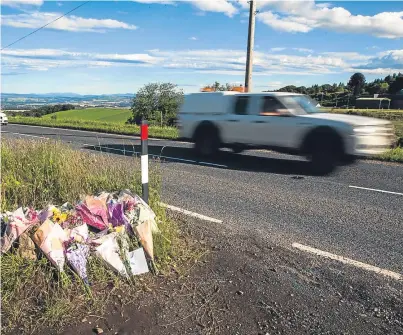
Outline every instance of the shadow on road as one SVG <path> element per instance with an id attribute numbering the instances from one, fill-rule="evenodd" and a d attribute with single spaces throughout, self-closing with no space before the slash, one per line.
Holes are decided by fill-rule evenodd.
<path id="1" fill-rule="evenodd" d="M 182 147 L 172 147 L 157 145 L 149 145 L 149 155 L 155 158 L 160 158 L 162 163 L 167 164 L 178 162 L 185 164 L 200 165 L 212 165 L 219 168 L 235 170 L 261 172 L 281 174 L 302 175 L 310 175 L 308 163 L 304 161 L 287 159 L 265 157 L 248 155 L 236 154 L 226 151 L 220 151 L 218 155 L 212 159 L 206 160 L 202 160 L 195 155 L 192 148 Z M 139 156 L 142 148 L 138 145 L 110 144 L 102 144 L 102 147 L 95 145 L 85 145 L 84 149 L 126 156 Z"/>

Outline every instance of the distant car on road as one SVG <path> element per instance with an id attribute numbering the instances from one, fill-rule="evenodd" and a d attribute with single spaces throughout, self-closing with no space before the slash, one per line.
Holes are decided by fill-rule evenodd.
<path id="1" fill-rule="evenodd" d="M 0 124 L 3 125 L 7 125 L 8 123 L 8 118 L 5 113 L 0 112 Z"/>
<path id="2" fill-rule="evenodd" d="M 391 122 L 374 118 L 338 114 L 326 113 L 317 108 L 317 102 L 306 95 L 282 92 L 244 93 L 228 92 L 195 93 L 187 95 L 178 116 L 178 125 L 181 137 L 193 141 L 198 154 L 204 156 L 214 155 L 222 147 L 232 148 L 237 153 L 247 149 L 265 148 L 285 153 L 306 156 L 310 161 L 313 172 L 324 174 L 329 173 L 338 165 L 353 162 L 356 156 L 371 156 L 382 153 L 392 146 L 394 135 L 394 131 Z"/>

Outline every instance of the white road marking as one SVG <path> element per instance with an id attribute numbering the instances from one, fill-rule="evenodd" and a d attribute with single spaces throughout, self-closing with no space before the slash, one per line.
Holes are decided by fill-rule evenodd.
<path id="1" fill-rule="evenodd" d="M 397 192 L 388 191 L 379 189 L 375 189 L 362 187 L 350 185 L 349 184 L 349 188 L 360 189 L 365 190 L 378 192 L 390 194 L 399 195 L 403 196 L 403 193 Z"/>
<path id="2" fill-rule="evenodd" d="M 341 256 L 327 252 L 311 247 L 307 246 L 297 243 L 293 243 L 292 246 L 293 247 L 303 251 L 328 258 L 334 260 L 338 261 L 344 264 L 351 265 L 362 269 L 380 274 L 391 278 L 397 280 L 403 280 L 403 275 L 395 272 L 384 269 L 374 266 Z"/>
<path id="3" fill-rule="evenodd" d="M 169 209 L 173 211 L 179 212 L 189 216 L 197 218 L 202 220 L 209 221 L 215 223 L 224 223 L 222 222 L 224 221 L 220 220 L 206 216 L 177 207 L 165 204 L 166 203 L 160 203 L 161 206 L 165 208 Z"/>
<path id="4" fill-rule="evenodd" d="M 12 134 L 23 136 L 32 137 L 39 138 L 47 140 L 49 140 L 49 138 L 40 136 L 26 134 L 18 133 L 11 132 L 7 132 L 7 133 Z"/>
<path id="5" fill-rule="evenodd" d="M 206 162 L 199 162 L 197 163 L 202 164 L 218 167 L 222 167 L 226 168 L 229 166 L 218 164 Z"/>

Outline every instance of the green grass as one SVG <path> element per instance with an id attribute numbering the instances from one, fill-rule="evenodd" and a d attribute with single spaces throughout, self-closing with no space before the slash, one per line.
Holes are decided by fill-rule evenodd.
<path id="1" fill-rule="evenodd" d="M 55 117 L 59 120 L 74 120 L 93 121 L 110 122 L 124 124 L 132 114 L 129 109 L 107 108 L 88 108 L 86 109 L 77 109 L 65 111 L 58 112 L 50 114 L 43 116 L 43 119 L 50 119 Z"/>
<path id="2" fill-rule="evenodd" d="M 399 162 L 403 162 L 403 147 L 398 147 L 378 156 L 377 159 L 384 161 Z"/>
<path id="3" fill-rule="evenodd" d="M 28 117 L 9 117 L 9 123 L 55 127 L 71 129 L 77 129 L 109 133 L 131 135 L 140 135 L 140 127 L 122 123 L 116 123 L 96 121 L 92 121 L 64 119 L 59 119 Z M 178 129 L 173 127 L 169 127 L 149 126 L 149 137 L 155 138 L 172 139 L 178 139 Z"/>
<path id="4" fill-rule="evenodd" d="M 154 280 L 152 275 L 135 277 L 130 281 L 118 276 L 100 263 L 97 258 L 90 257 L 88 266 L 89 278 L 92 285 L 92 297 L 89 296 L 81 283 L 66 266 L 68 281 L 61 281 L 58 272 L 43 255 L 36 261 L 24 259 L 12 250 L 1 257 L 1 277 L 2 331 L 18 333 L 53 333 L 47 329 L 58 329 L 80 320 L 89 314 L 101 315 L 112 301 L 117 301 L 120 307 L 135 299 L 137 292 Z M 3 139 L 1 146 L 1 211 L 14 210 L 21 205 L 34 207 L 39 209 L 50 203 L 60 205 L 66 201 L 75 202 L 84 194 L 93 194 L 103 190 L 114 191 L 128 188 L 141 195 L 140 162 L 134 158 L 127 158 L 77 151 L 59 142 Z M 155 260 L 161 274 L 172 273 L 172 268 L 195 256 L 189 246 L 183 247 L 176 223 L 166 217 L 164 209 L 159 206 L 160 176 L 158 165 L 153 163 L 150 167 L 150 204 L 158 218 L 158 224 L 162 234 L 154 235 L 154 246 Z"/>
<path id="5" fill-rule="evenodd" d="M 399 110 L 393 109 L 390 110 L 384 109 L 385 110 L 371 109 L 327 109 L 323 108 L 324 111 L 331 113 L 345 114 L 372 117 L 389 120 L 394 121 L 403 121 L 403 110 Z"/>

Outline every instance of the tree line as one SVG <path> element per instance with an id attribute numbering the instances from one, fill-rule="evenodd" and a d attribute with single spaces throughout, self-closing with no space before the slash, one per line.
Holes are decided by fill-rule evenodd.
<path id="1" fill-rule="evenodd" d="M 361 97 L 373 97 L 375 93 L 381 96 L 386 96 L 396 94 L 403 90 L 403 74 L 401 73 L 390 75 L 380 79 L 376 79 L 370 82 L 366 82 L 365 76 L 361 73 L 356 73 L 351 76 L 349 81 L 345 84 L 341 82 L 339 83 L 319 85 L 316 84 L 309 87 L 289 85 L 281 88 L 275 91 L 282 92 L 288 92 L 306 94 L 318 101 L 323 106 L 327 106 L 331 107 L 335 106 L 340 107 L 342 106 L 353 105 L 356 98 Z"/>
<path id="2" fill-rule="evenodd" d="M 13 116 L 20 115 L 34 117 L 41 117 L 45 115 L 55 113 L 55 112 L 71 110 L 76 108 L 76 106 L 71 104 L 58 104 L 54 105 L 47 105 L 36 108 L 31 110 L 25 111 L 21 113 L 19 112 L 14 112 L 10 114 Z"/>

